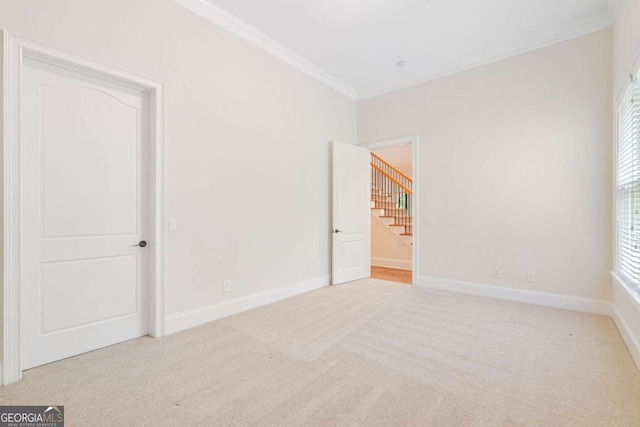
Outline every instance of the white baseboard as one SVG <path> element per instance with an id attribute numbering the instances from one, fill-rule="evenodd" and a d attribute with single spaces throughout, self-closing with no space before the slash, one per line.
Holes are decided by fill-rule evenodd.
<path id="1" fill-rule="evenodd" d="M 614 304 L 612 306 L 611 315 L 631 355 L 640 370 L 640 338 L 635 336 L 631 328 Z"/>
<path id="2" fill-rule="evenodd" d="M 391 268 L 407 270 L 412 270 L 412 261 L 394 259 L 380 258 L 375 258 L 371 257 L 371 264 L 374 266 L 384 267 Z"/>
<path id="3" fill-rule="evenodd" d="M 275 302 L 300 294 L 324 287 L 330 285 L 330 276 L 323 276 L 318 278 L 312 279 L 272 290 L 196 309 L 167 316 L 165 330 L 167 335 L 175 333 L 235 314 Z"/>
<path id="4" fill-rule="evenodd" d="M 611 316 L 611 305 L 610 301 L 592 299 L 520 289 L 502 287 L 498 286 L 444 279 L 432 277 L 420 276 L 418 279 L 418 286 L 427 288 L 488 297 L 499 299 L 558 308 L 582 312 L 605 315 Z"/>

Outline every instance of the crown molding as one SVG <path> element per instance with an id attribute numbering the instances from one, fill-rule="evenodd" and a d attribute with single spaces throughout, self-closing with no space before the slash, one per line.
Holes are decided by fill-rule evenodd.
<path id="1" fill-rule="evenodd" d="M 620 0 L 608 0 L 606 9 L 602 14 L 571 25 L 549 37 L 523 49 L 519 49 L 508 54 L 493 58 L 489 58 L 431 75 L 417 74 L 414 78 L 383 87 L 371 88 L 358 91 L 310 61 L 258 30 L 209 0 L 174 0 L 175 2 L 191 11 L 288 64 L 353 100 L 360 101 L 376 97 L 485 65 L 579 37 L 611 27 L 615 20 Z"/>
<path id="2" fill-rule="evenodd" d="M 208 0 L 175 0 L 175 2 L 246 41 L 330 87 L 353 100 L 357 100 L 357 91 L 348 85 L 298 54 L 287 48 L 280 43 Z"/>

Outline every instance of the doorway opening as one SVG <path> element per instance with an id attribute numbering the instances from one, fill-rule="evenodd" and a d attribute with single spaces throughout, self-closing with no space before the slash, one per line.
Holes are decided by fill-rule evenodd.
<path id="1" fill-rule="evenodd" d="M 417 142 L 417 137 L 404 137 L 364 145 L 371 153 L 371 186 L 370 193 L 371 237 L 371 277 L 380 279 L 409 284 L 415 283 L 416 247 L 417 199 L 415 165 Z"/>

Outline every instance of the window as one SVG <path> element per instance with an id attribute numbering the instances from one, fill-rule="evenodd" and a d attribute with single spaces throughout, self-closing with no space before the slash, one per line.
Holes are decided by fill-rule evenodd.
<path id="1" fill-rule="evenodd" d="M 640 292 L 640 84 L 636 76 L 634 76 L 618 107 L 617 116 L 617 180 L 616 184 L 617 200 L 616 214 L 617 242 L 617 271 L 633 290 Z"/>

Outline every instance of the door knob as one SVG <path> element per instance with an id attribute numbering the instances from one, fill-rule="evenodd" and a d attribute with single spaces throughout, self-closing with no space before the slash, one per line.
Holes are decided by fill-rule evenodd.
<path id="1" fill-rule="evenodd" d="M 343 232 L 342 231 L 338 229 L 334 229 L 333 231 L 335 234 L 339 233 Z"/>
<path id="2" fill-rule="evenodd" d="M 132 247 L 141 247 L 143 248 L 147 246 L 147 242 L 143 240 L 141 241 L 136 245 L 132 245 Z"/>

